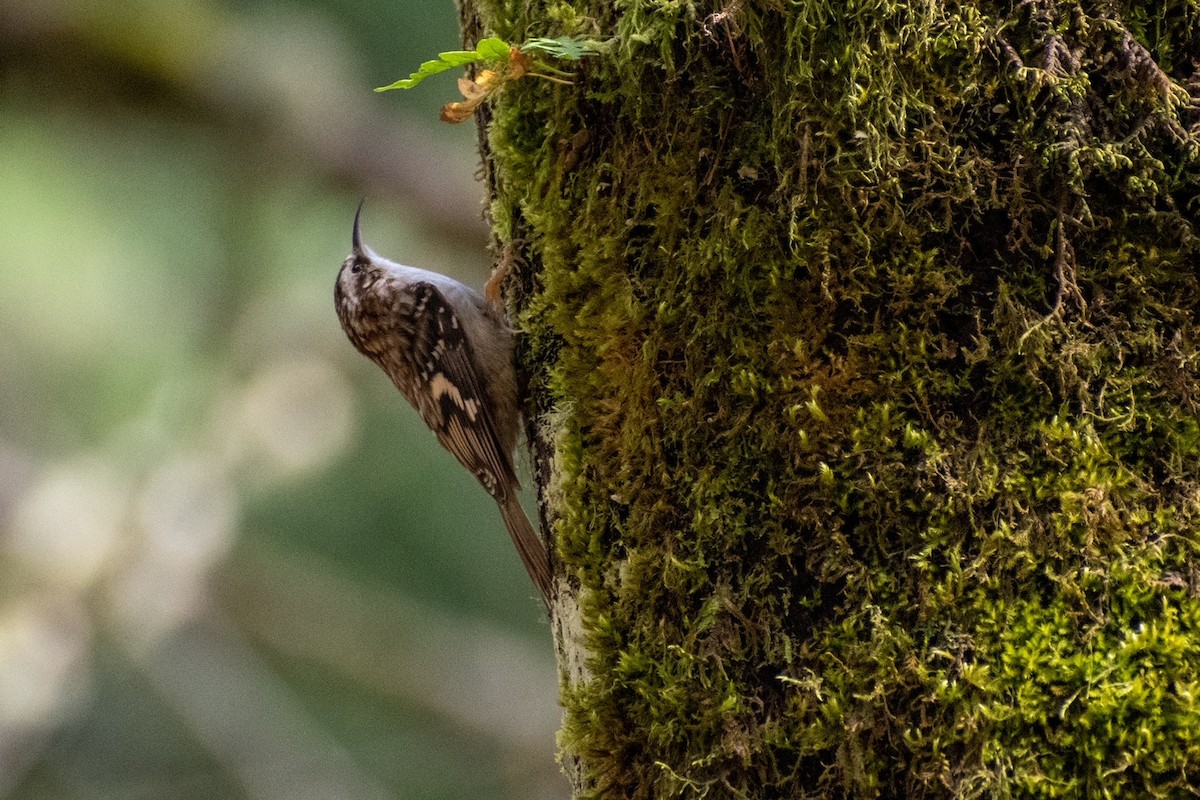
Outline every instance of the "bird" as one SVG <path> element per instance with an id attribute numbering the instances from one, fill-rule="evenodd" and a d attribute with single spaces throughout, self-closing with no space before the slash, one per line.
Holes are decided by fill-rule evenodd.
<path id="1" fill-rule="evenodd" d="M 377 254 L 361 240 L 362 203 L 353 220 L 352 249 L 338 272 L 334 292 L 335 307 L 342 328 L 355 348 L 379 366 L 435 435 L 438 441 L 472 474 L 495 501 L 512 540 L 544 603 L 549 607 L 553 585 L 549 554 L 518 501 L 519 484 L 513 463 L 519 428 L 513 333 L 501 311 L 471 287 L 439 273 L 395 263 Z"/>

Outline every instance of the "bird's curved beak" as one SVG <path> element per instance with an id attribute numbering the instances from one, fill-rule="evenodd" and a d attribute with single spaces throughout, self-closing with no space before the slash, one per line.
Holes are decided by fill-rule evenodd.
<path id="1" fill-rule="evenodd" d="M 359 205 L 354 220 L 352 238 L 352 251 L 355 256 L 366 257 L 366 249 L 363 244 L 361 237 L 361 231 L 360 227 L 362 210 L 365 202 L 365 198 Z"/>

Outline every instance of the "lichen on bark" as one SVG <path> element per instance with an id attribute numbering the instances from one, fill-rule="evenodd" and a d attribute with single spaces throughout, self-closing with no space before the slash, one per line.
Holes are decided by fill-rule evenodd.
<path id="1" fill-rule="evenodd" d="M 563 753 L 575 761 L 578 795 L 600 797 L 1174 797 L 1200 788 L 1200 3 L 950 2 L 732 0 L 727 6 L 662 0 L 479 2 L 464 5 L 467 36 L 589 35 L 612 42 L 604 56 L 583 63 L 571 88 L 521 80 L 505 89 L 484 122 L 493 230 L 522 266 L 516 299 L 547 513 L 572 636 L 559 642 L 587 667 L 565 671 Z"/>

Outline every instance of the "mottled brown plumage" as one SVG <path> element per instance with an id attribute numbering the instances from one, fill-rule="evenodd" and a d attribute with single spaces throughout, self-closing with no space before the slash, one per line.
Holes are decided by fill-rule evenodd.
<path id="1" fill-rule="evenodd" d="M 471 472 L 496 501 L 518 552 L 545 602 L 549 603 L 552 581 L 546 550 L 517 501 L 518 484 L 512 459 L 519 429 L 512 335 L 504 319 L 476 291 L 443 275 L 393 263 L 375 254 L 362 242 L 360 232 L 361 205 L 354 224 L 353 250 L 342 266 L 335 285 L 335 306 L 344 331 L 357 349 L 381 367 L 447 449 Z"/>

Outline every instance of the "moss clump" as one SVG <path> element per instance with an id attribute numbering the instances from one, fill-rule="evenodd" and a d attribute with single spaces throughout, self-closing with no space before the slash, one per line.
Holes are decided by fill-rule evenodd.
<path id="1" fill-rule="evenodd" d="M 1200 348 L 1200 3 L 898 3 L 893 0 L 705 5 L 664 0 L 557 2 L 479 3 L 483 26 L 501 36 L 580 34 L 616 37 L 611 54 L 584 65 L 574 88 L 516 84 L 501 97 L 488 128 L 497 231 L 530 265 L 522 314 L 535 409 L 557 408 L 555 555 L 579 594 L 589 673 L 564 687 L 566 753 L 581 760 L 581 794 L 598 797 L 1175 797 L 1200 788 Z"/>

